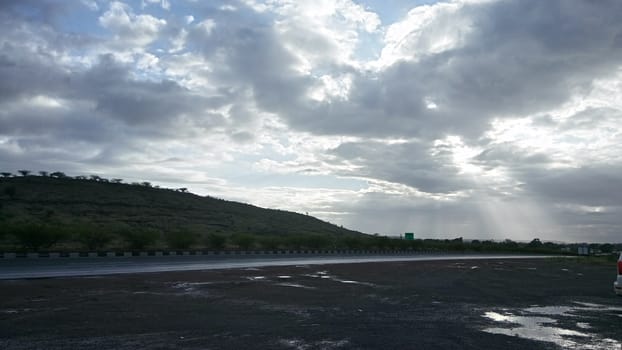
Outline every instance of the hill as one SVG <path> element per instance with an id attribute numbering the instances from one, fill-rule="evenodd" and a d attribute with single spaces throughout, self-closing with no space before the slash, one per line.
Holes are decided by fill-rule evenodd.
<path id="1" fill-rule="evenodd" d="M 185 236 L 193 236 L 188 245 L 199 244 L 212 235 L 233 236 L 248 235 L 270 237 L 316 236 L 320 235 L 334 237 L 358 236 L 362 233 L 343 228 L 310 216 L 287 211 L 266 209 L 247 204 L 208 197 L 204 197 L 178 190 L 156 188 L 147 183 L 133 184 L 115 183 L 101 179 L 40 176 L 0 177 L 0 217 L 5 242 L 8 235 L 19 236 L 16 232 L 42 230 L 53 226 L 57 231 L 61 228 L 68 233 L 87 231 L 98 231 L 98 235 L 106 235 L 106 245 L 122 245 L 120 237 L 131 236 L 131 232 L 150 232 L 143 235 L 155 237 L 146 245 L 167 245 L 177 239 L 182 241 Z M 72 245 L 72 240 L 64 236 L 65 244 Z"/>

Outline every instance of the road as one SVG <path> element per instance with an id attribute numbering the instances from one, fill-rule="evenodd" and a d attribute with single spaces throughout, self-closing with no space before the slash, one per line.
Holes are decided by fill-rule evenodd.
<path id="1" fill-rule="evenodd" d="M 0 280 L 15 279 L 91 276 L 154 272 L 206 270 L 279 266 L 337 264 L 381 262 L 418 261 L 481 259 L 512 259 L 543 258 L 547 256 L 521 255 L 486 255 L 464 254 L 423 254 L 419 255 L 395 255 L 341 256 L 329 255 L 264 257 L 256 256 L 183 256 L 137 257 L 115 258 L 54 258 L 26 259 L 22 258 L 0 261 Z"/>
<path id="2" fill-rule="evenodd" d="M 458 349 L 551 350 L 555 349 L 602 350 L 622 349 L 622 331 L 620 327 L 622 299 L 613 293 L 611 283 L 616 273 L 615 266 L 594 264 L 576 259 L 470 259 L 447 260 L 458 256 L 393 257 L 392 259 L 444 259 L 433 261 L 401 261 L 373 263 L 309 265 L 310 261 L 330 261 L 315 258 L 254 262 L 268 264 L 301 262 L 305 265 L 216 269 L 152 273 L 119 274 L 106 276 L 0 280 L 0 349 L 21 350 L 40 349 L 57 350 L 86 348 L 96 350 L 165 349 L 338 349 Z M 227 262 L 212 262 L 207 268 L 220 268 Z M 339 261 L 363 260 L 359 257 Z"/>

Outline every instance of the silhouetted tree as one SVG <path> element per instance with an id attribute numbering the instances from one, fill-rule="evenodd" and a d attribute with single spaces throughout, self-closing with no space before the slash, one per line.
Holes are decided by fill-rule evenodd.
<path id="1" fill-rule="evenodd" d="M 540 239 L 538 238 L 534 238 L 527 246 L 530 248 L 538 248 L 542 246 L 542 243 Z"/>
<path id="2" fill-rule="evenodd" d="M 39 171 L 39 175 L 43 177 L 47 177 L 48 176 L 48 172 L 46 171 Z"/>
<path id="3" fill-rule="evenodd" d="M 101 179 L 101 177 L 97 175 L 90 175 L 89 178 L 94 181 L 100 181 Z"/>
<path id="4" fill-rule="evenodd" d="M 64 173 L 59 171 L 55 171 L 55 172 L 50 173 L 50 177 L 57 178 L 63 178 L 67 177 Z"/>
<path id="5" fill-rule="evenodd" d="M 18 170 L 18 171 L 21 175 L 25 177 L 26 176 L 27 176 L 32 172 L 29 170 Z"/>
<path id="6" fill-rule="evenodd" d="M 12 176 L 12 173 L 8 172 L 1 172 L 0 175 L 3 177 L 7 178 Z"/>
<path id="7" fill-rule="evenodd" d="M 110 180 L 112 181 L 110 182 L 115 183 L 121 183 L 123 180 L 119 178 L 114 178 Z"/>
<path id="8" fill-rule="evenodd" d="M 147 187 L 151 187 L 151 183 L 146 181 L 145 181 L 141 183 L 141 185 Z"/>
<path id="9" fill-rule="evenodd" d="M 178 188 L 177 191 L 185 193 L 187 192 L 187 188 Z"/>

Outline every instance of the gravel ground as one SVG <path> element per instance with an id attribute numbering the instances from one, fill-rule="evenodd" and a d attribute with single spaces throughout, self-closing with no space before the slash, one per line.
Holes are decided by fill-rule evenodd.
<path id="1" fill-rule="evenodd" d="M 615 267 L 581 263 L 568 259 L 536 259 L 528 260 L 430 261 L 301 266 L 136 274 L 92 277 L 0 281 L 0 349 L 137 349 L 141 348 L 162 349 L 556 349 L 622 349 L 622 299 L 612 294 Z"/>

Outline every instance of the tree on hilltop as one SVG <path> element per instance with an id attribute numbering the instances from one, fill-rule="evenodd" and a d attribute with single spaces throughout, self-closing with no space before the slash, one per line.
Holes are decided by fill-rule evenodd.
<path id="1" fill-rule="evenodd" d="M 18 170 L 18 171 L 21 175 L 25 177 L 26 176 L 27 176 L 32 172 L 29 170 Z"/>

